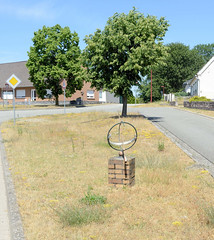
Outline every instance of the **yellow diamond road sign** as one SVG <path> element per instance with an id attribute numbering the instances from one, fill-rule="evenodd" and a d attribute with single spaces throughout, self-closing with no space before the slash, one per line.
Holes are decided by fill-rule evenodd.
<path id="1" fill-rule="evenodd" d="M 21 80 L 13 74 L 6 82 L 14 89 L 21 83 Z"/>

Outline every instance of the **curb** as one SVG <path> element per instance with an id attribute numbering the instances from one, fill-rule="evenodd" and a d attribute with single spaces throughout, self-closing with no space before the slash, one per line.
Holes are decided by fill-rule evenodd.
<path id="1" fill-rule="evenodd" d="M 199 115 L 203 117 L 208 118 L 214 120 L 214 117 L 213 117 L 199 113 L 193 112 L 190 110 L 186 109 L 182 109 L 174 107 L 174 109 L 177 109 L 178 110 L 187 112 Z"/>
<path id="2" fill-rule="evenodd" d="M 149 120 L 155 127 L 173 142 L 184 152 L 192 159 L 197 163 L 192 166 L 188 167 L 188 169 L 195 168 L 202 168 L 207 170 L 214 179 L 214 167 L 213 163 L 209 161 L 209 160 L 192 148 L 187 144 L 183 141 L 177 137 L 172 133 L 163 127 L 158 124 L 154 122 Z M 148 118 L 143 115 L 147 120 Z"/>
<path id="3" fill-rule="evenodd" d="M 10 231 L 12 240 L 25 240 L 24 233 L 21 218 L 15 192 L 15 190 L 11 174 L 9 168 L 9 164 L 6 155 L 6 153 L 3 141 L 1 134 L 1 130 L 0 133 L 0 151 L 4 177 L 6 190 L 9 219 Z"/>

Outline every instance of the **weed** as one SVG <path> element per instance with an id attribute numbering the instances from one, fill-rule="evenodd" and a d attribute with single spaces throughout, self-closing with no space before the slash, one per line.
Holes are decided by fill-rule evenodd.
<path id="1" fill-rule="evenodd" d="M 88 189 L 87 194 L 85 194 L 85 197 L 81 199 L 81 202 L 86 204 L 89 205 L 104 204 L 106 203 L 107 198 L 103 196 L 102 196 L 92 193 L 91 192 L 93 188 L 89 186 Z"/>
<path id="2" fill-rule="evenodd" d="M 67 206 L 57 211 L 56 210 L 57 214 L 64 225 L 72 226 L 79 225 L 88 224 L 92 222 L 101 222 L 104 220 L 106 212 L 103 208 L 95 206 L 86 206 L 76 207 L 74 206 L 72 207 Z"/>
<path id="3" fill-rule="evenodd" d="M 22 128 L 18 126 L 17 131 L 18 131 L 18 135 L 20 136 L 24 133 L 23 132 Z"/>
<path id="4" fill-rule="evenodd" d="M 207 220 L 207 224 L 211 226 L 214 226 L 214 207 L 212 206 L 208 206 L 204 208 L 204 210 Z"/>
<path id="5" fill-rule="evenodd" d="M 158 142 L 158 151 L 164 151 L 165 147 L 164 142 Z"/>
<path id="6" fill-rule="evenodd" d="M 75 152 L 75 145 L 72 137 L 71 136 L 71 140 L 73 152 Z"/>

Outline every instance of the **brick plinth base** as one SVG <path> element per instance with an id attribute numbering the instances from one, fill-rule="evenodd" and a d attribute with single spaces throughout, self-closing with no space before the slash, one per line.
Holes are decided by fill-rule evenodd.
<path id="1" fill-rule="evenodd" d="M 117 157 L 113 157 L 109 159 L 108 164 L 108 181 L 110 185 L 114 185 L 117 186 L 122 185 L 126 185 L 133 186 L 135 183 L 135 158 L 131 158 L 127 157 L 127 161 L 125 162 L 123 158 L 124 157 L 119 156 Z"/>

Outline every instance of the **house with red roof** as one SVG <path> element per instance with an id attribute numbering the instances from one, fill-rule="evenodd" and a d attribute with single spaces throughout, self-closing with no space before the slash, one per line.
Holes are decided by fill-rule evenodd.
<path id="1" fill-rule="evenodd" d="M 13 89 L 5 82 L 14 74 L 21 82 L 15 89 L 15 101 L 21 103 L 21 102 L 30 103 L 44 103 L 53 102 L 51 91 L 47 89 L 47 97 L 43 100 L 39 98 L 34 87 L 32 82 L 29 81 L 29 72 L 26 66 L 27 61 L 23 61 L 19 62 L 7 63 L 0 64 L 0 103 L 4 101 L 12 102 L 13 96 Z M 91 88 L 91 84 L 88 82 L 84 82 L 83 88 L 79 91 L 76 91 L 72 96 L 65 99 L 67 103 L 79 103 L 82 101 L 87 104 L 92 103 L 105 103 L 110 102 L 119 103 L 119 98 L 108 92 L 101 91 L 97 91 L 95 88 Z M 59 95 L 59 102 L 64 102 L 64 95 Z"/>

